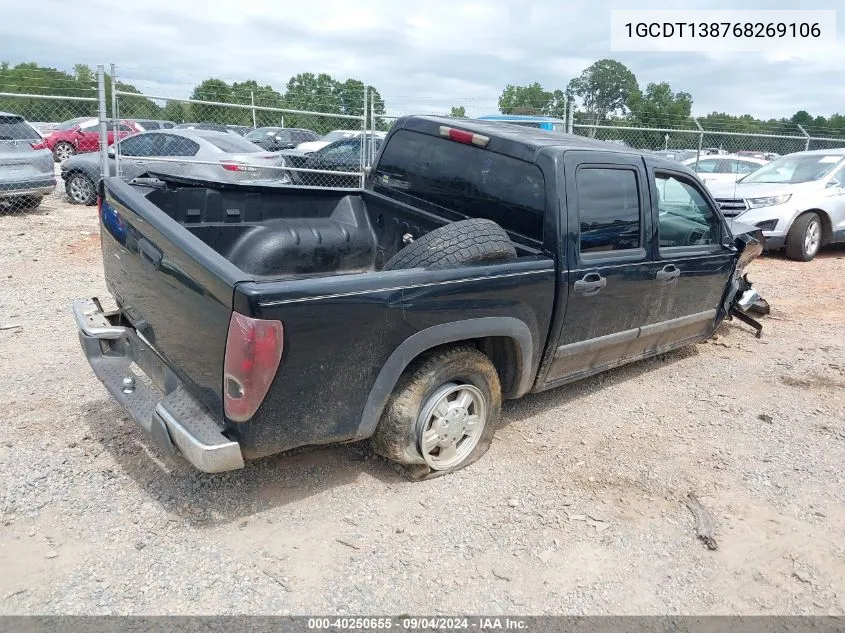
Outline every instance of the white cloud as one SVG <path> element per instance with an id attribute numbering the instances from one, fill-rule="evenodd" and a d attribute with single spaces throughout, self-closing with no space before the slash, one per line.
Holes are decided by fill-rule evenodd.
<path id="1" fill-rule="evenodd" d="M 628 65 L 642 83 L 668 81 L 674 90 L 691 92 L 696 114 L 716 110 L 770 117 L 788 116 L 800 108 L 825 116 L 842 109 L 845 97 L 845 46 L 841 42 L 821 55 L 654 53 L 610 53 L 610 9 L 629 6 L 621 0 L 596 0 L 592 2 L 440 0 L 409 4 L 380 0 L 324 0 L 309 2 L 206 0 L 76 0 L 43 0 L 29 5 L 27 12 L 7 13 L 0 25 L 3 56 L 11 62 L 32 61 L 69 70 L 74 63 L 117 63 L 119 76 L 144 90 L 168 96 L 187 96 L 194 84 L 211 75 L 231 81 L 252 78 L 281 90 L 289 77 L 299 72 L 327 72 L 340 79 L 354 76 L 378 87 L 393 112 L 445 112 L 453 105 L 465 105 L 471 115 L 495 112 L 502 88 L 508 83 L 523 84 L 539 81 L 548 90 L 562 88 L 590 62 L 610 56 Z M 743 4 L 778 9 L 777 1 L 751 0 Z M 819 0 L 801 8 L 835 9 L 835 3 Z M 708 2 L 688 0 L 686 8 L 712 8 Z M 642 1 L 641 8 L 658 8 L 666 2 Z"/>

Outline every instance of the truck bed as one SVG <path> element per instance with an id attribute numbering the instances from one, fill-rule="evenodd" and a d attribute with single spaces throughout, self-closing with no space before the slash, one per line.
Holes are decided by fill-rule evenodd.
<path id="1" fill-rule="evenodd" d="M 239 269 L 248 277 L 255 280 L 291 276 L 359 273 L 377 270 L 404 245 L 403 236 L 408 235 L 417 238 L 445 223 L 442 218 L 368 191 L 318 190 L 263 187 L 170 186 L 136 187 L 146 199 Z"/>

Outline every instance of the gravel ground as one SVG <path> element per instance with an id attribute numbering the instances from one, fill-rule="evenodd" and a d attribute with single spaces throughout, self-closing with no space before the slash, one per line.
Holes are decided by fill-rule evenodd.
<path id="1" fill-rule="evenodd" d="M 390 466 L 352 446 L 326 448 L 260 460 L 235 473 L 208 477 L 184 464 L 166 465 L 92 374 L 79 346 L 69 308 L 72 299 L 104 294 L 95 209 L 70 206 L 58 194 L 34 214 L 0 216 L 1 325 L 20 324 L 0 331 L 0 402 L 4 403 L 0 440 L 3 486 L 0 496 L 0 604 L 1 614 L 429 613 L 611 614 L 845 614 L 845 248 L 829 250 L 807 265 L 769 256 L 752 264 L 752 279 L 774 306 L 760 341 L 738 322 L 725 323 L 713 341 L 506 405 L 491 451 L 477 464 L 459 473 L 424 483 L 405 482 Z M 710 551 L 695 536 L 694 518 L 683 501 L 691 490 L 714 515 L 718 550 Z"/>

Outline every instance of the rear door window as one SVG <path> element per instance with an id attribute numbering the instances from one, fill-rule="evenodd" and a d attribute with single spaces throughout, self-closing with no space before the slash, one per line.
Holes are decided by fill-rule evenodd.
<path id="1" fill-rule="evenodd" d="M 581 254 L 636 249 L 641 247 L 641 209 L 637 173 L 634 169 L 621 168 L 582 167 L 577 170 L 576 178 L 579 224 L 579 239 Z"/>
<path id="2" fill-rule="evenodd" d="M 545 202 L 545 184 L 542 172 L 536 165 L 478 147 L 408 130 L 398 130 L 390 139 L 382 154 L 374 174 L 374 186 L 395 190 L 451 210 L 470 218 L 485 218 L 495 221 L 505 229 L 537 241 L 542 240 Z"/>

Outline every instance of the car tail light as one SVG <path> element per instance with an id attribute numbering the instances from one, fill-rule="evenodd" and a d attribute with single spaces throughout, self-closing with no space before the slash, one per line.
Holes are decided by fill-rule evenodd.
<path id="1" fill-rule="evenodd" d="M 256 319 L 234 312 L 230 320 L 224 359 L 224 409 L 226 417 L 235 422 L 243 422 L 249 420 L 255 413 L 265 397 L 278 369 L 283 349 L 283 327 L 281 321 Z"/>
<path id="2" fill-rule="evenodd" d="M 235 162 L 221 162 L 220 164 L 224 169 L 228 171 L 241 172 L 249 172 L 258 171 L 255 167 Z"/>
<path id="3" fill-rule="evenodd" d="M 37 142 L 31 143 L 31 147 L 36 150 L 47 149 L 48 147 L 45 139 Z"/>
<path id="4" fill-rule="evenodd" d="M 440 126 L 440 135 L 454 141 L 462 143 L 475 145 L 481 147 L 485 147 L 489 142 L 489 137 L 445 126 Z"/>

